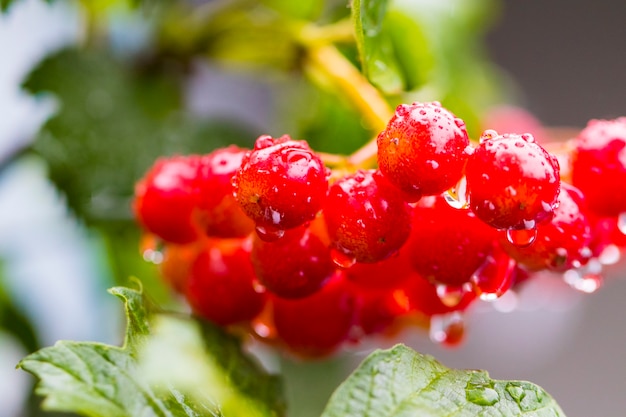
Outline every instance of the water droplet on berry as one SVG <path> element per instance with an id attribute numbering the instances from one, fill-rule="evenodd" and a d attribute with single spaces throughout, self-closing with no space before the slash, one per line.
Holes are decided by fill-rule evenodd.
<path id="1" fill-rule="evenodd" d="M 435 315 L 431 317 L 430 321 L 429 338 L 435 343 L 451 346 L 455 346 L 461 343 L 464 337 L 465 329 L 465 322 L 463 316 L 459 311 L 447 314 L 439 315 Z"/>
<path id="2" fill-rule="evenodd" d="M 563 275 L 563 280 L 574 289 L 586 293 L 592 293 L 599 289 L 603 284 L 603 278 L 601 274 L 602 266 L 597 259 L 593 259 L 583 268 L 567 270 Z"/>
<path id="3" fill-rule="evenodd" d="M 470 279 L 475 293 L 479 295 L 480 299 L 487 301 L 493 301 L 502 296 L 512 286 L 512 275 L 515 265 L 515 261 L 504 254 L 500 254 L 497 258 L 493 256 L 488 256 L 480 267 L 475 271 Z"/>
<path id="4" fill-rule="evenodd" d="M 255 229 L 258 236 L 262 240 L 266 242 L 272 242 L 277 240 L 283 237 L 285 233 L 285 230 L 277 228 L 270 226 L 259 226 L 257 225 Z"/>
<path id="5" fill-rule="evenodd" d="M 506 231 L 506 237 L 509 243 L 517 247 L 522 248 L 530 246 L 536 240 L 537 234 L 537 228 L 532 228 L 530 229 L 523 229 L 519 230 L 515 229 L 510 229 Z"/>
<path id="6" fill-rule="evenodd" d="M 535 143 L 535 139 L 533 135 L 529 133 L 525 133 L 520 135 L 520 137 L 524 140 L 529 143 Z"/>
<path id="7" fill-rule="evenodd" d="M 505 292 L 502 296 L 493 301 L 492 305 L 497 312 L 507 313 L 515 311 L 519 304 L 519 298 L 516 292 L 511 290 Z"/>
<path id="8" fill-rule="evenodd" d="M 454 118 L 454 122 L 457 127 L 463 129 L 466 127 L 465 121 L 463 119 L 459 118 Z"/>
<path id="9" fill-rule="evenodd" d="M 340 268 L 347 269 L 353 266 L 356 262 L 356 258 L 345 253 L 337 249 L 332 248 L 330 252 L 332 261 Z"/>
<path id="10" fill-rule="evenodd" d="M 610 244 L 603 249 L 598 258 L 599 262 L 604 265 L 611 265 L 615 264 L 619 261 L 621 256 L 619 248 L 615 244 Z"/>
<path id="11" fill-rule="evenodd" d="M 444 192 L 443 196 L 445 200 L 452 208 L 459 209 L 467 209 L 469 206 L 469 196 L 467 190 L 467 182 L 465 177 L 462 177 L 456 185 L 451 189 Z"/>
<path id="12" fill-rule="evenodd" d="M 618 216 L 618 227 L 621 233 L 626 235 L 626 212 L 622 213 Z"/>
<path id="13" fill-rule="evenodd" d="M 458 305 L 461 301 L 466 291 L 461 287 L 450 286 L 443 284 L 438 284 L 436 287 L 436 293 L 439 298 L 444 305 L 448 307 L 454 307 Z"/>
<path id="14" fill-rule="evenodd" d="M 486 129 L 481 135 L 479 139 L 479 142 L 482 143 L 493 138 L 498 136 L 498 132 L 492 129 Z"/>

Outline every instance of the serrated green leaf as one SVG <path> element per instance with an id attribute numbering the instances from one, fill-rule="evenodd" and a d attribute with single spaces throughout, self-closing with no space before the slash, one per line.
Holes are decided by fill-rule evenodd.
<path id="1" fill-rule="evenodd" d="M 45 410 L 72 412 L 91 417 L 191 417 L 246 416 L 273 417 L 282 415 L 284 407 L 277 380 L 263 372 L 258 365 L 244 356 L 237 340 L 208 324 L 201 324 L 189 318 L 175 318 L 161 313 L 155 314 L 152 307 L 144 299 L 142 292 L 117 286 L 109 291 L 124 301 L 128 323 L 125 342 L 122 347 L 90 342 L 60 341 L 55 346 L 42 349 L 23 359 L 17 366 L 39 378 L 35 393 L 45 397 L 42 406 Z M 146 351 L 164 340 L 162 323 L 170 323 L 175 322 L 175 339 L 178 349 L 168 351 L 166 356 L 158 356 L 159 362 L 175 365 L 189 359 L 183 354 L 195 351 L 194 361 L 186 377 L 197 376 L 206 383 L 198 386 L 193 391 L 172 373 L 160 373 L 158 380 L 149 377 L 144 369 Z M 190 338 L 180 338 L 181 331 L 197 336 L 194 343 L 182 343 Z"/>
<path id="2" fill-rule="evenodd" d="M 352 0 L 352 18 L 354 25 L 357 45 L 362 65 L 362 70 L 365 76 L 375 85 L 386 93 L 400 93 L 404 88 L 405 82 L 394 53 L 393 45 L 388 33 L 384 31 L 384 27 L 387 4 L 387 0 Z"/>
<path id="3" fill-rule="evenodd" d="M 526 416 L 531 417 L 566 417 L 563 412 L 552 398 L 542 388 L 529 382 L 491 380 L 485 371 L 449 369 L 430 356 L 420 354 L 403 345 L 398 345 L 391 349 L 375 351 L 360 366 L 333 394 L 324 412 L 321 417 L 467 417 L 483 416 L 498 417 Z"/>

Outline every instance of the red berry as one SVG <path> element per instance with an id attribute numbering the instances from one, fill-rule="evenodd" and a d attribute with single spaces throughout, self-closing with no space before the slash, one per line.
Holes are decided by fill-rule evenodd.
<path id="1" fill-rule="evenodd" d="M 346 284 L 341 273 L 337 273 L 321 290 L 305 298 L 294 300 L 273 298 L 274 323 L 277 334 L 292 351 L 303 356 L 316 357 L 326 355 L 333 352 L 342 343 L 347 340 L 351 329 L 355 322 L 356 306 L 356 297 Z"/>
<path id="2" fill-rule="evenodd" d="M 168 284 L 178 293 L 184 293 L 186 289 L 192 266 L 198 256 L 204 248 L 206 243 L 202 238 L 188 245 L 167 244 L 163 249 L 163 259 L 159 267 L 160 273 Z"/>
<path id="3" fill-rule="evenodd" d="M 438 103 L 416 103 L 409 105 L 400 105 L 386 127 L 377 138 L 379 168 L 390 181 L 408 195 L 410 200 L 416 201 L 423 195 L 432 195 L 439 194 L 451 188 L 460 180 L 468 154 L 469 139 L 464 122 Z"/>
<path id="4" fill-rule="evenodd" d="M 243 211 L 233 195 L 232 177 L 240 167 L 246 151 L 234 146 L 216 150 L 201 158 L 197 181 L 198 193 L 199 193 L 198 204 L 199 211 L 197 217 L 198 221 L 208 236 L 227 238 L 238 237 L 245 237 L 254 230 L 254 223 Z"/>
<path id="5" fill-rule="evenodd" d="M 466 169 L 467 184 L 471 210 L 482 220 L 494 228 L 503 229 L 534 229 L 537 224 L 550 218 L 556 205 L 560 181 L 558 160 L 534 141 L 530 134 L 518 134 L 498 135 L 494 132 L 486 131 L 482 138 L 480 144 L 469 158 Z"/>
<path id="6" fill-rule="evenodd" d="M 410 208 L 397 191 L 377 170 L 359 170 L 357 173 L 341 178 L 331 186 L 324 211 L 327 227 L 333 249 L 338 253 L 356 262 L 373 263 L 387 258 L 399 250 L 406 240 L 410 231 Z"/>
<path id="7" fill-rule="evenodd" d="M 313 219 L 324 203 L 328 187 L 327 170 L 320 158 L 314 153 L 304 141 L 296 141 L 285 135 L 277 139 L 266 136 L 262 136 L 257 139 L 254 149 L 244 158 L 240 169 L 233 179 L 235 190 L 235 197 L 245 212 L 256 224 L 260 237 L 266 240 L 273 240 L 282 236 L 285 229 L 293 228 Z"/>
<path id="8" fill-rule="evenodd" d="M 204 318 L 220 325 L 228 325 L 250 320 L 260 313 L 266 300 L 266 294 L 257 290 L 256 280 L 250 260 L 250 242 L 246 239 L 234 239 L 215 241 L 211 242 L 193 262 L 187 284 L 186 295 L 189 302 L 195 312 Z"/>
<path id="9" fill-rule="evenodd" d="M 360 288 L 375 290 L 386 290 L 395 288 L 408 278 L 412 271 L 411 261 L 404 245 L 398 253 L 393 255 L 386 259 L 375 263 L 357 263 L 345 271 L 346 278 Z"/>
<path id="10" fill-rule="evenodd" d="M 585 195 L 588 208 L 599 216 L 613 217 L 626 212 L 626 117 L 621 117 L 613 120 L 593 120 L 589 122 L 586 128 L 581 131 L 575 141 L 576 148 L 572 156 L 572 183 Z"/>
<path id="11" fill-rule="evenodd" d="M 135 190 L 134 210 L 137 218 L 143 227 L 160 238 L 168 242 L 183 244 L 191 242 L 198 238 L 199 232 L 193 221 L 193 216 L 197 201 L 197 190 L 195 184 L 200 158 L 199 156 L 176 156 L 169 158 L 160 158 L 137 184 Z"/>
<path id="12" fill-rule="evenodd" d="M 401 289 L 374 290 L 370 289 L 358 288 L 356 291 L 359 300 L 357 314 L 357 324 L 359 329 L 366 335 L 381 333 L 390 336 L 400 330 L 400 326 L 396 325 L 398 319 L 408 314 L 410 310 L 409 300 L 405 292 Z"/>
<path id="13" fill-rule="evenodd" d="M 582 197 L 577 189 L 561 182 L 561 190 L 558 197 L 559 204 L 551 221 L 542 223 L 537 226 L 537 237 L 531 245 L 524 247 L 516 246 L 505 240 L 502 241 L 502 246 L 510 256 L 530 270 L 549 269 L 555 271 L 564 271 L 580 265 L 586 262 L 591 254 L 588 247 L 591 238 L 589 221 L 581 210 Z"/>
<path id="14" fill-rule="evenodd" d="M 420 275 L 434 284 L 444 285 L 453 288 L 459 288 L 470 281 L 471 277 L 483 264 L 492 251 L 494 244 L 498 238 L 497 231 L 479 220 L 471 211 L 455 209 L 449 206 L 442 197 L 438 195 L 430 205 L 425 200 L 414 208 L 412 232 L 406 245 L 413 266 Z"/>
<path id="15" fill-rule="evenodd" d="M 309 227 L 303 226 L 286 231 L 284 237 L 274 242 L 266 242 L 256 237 L 253 242 L 252 259 L 255 271 L 260 281 L 269 291 L 283 298 L 299 298 L 307 296 L 319 290 L 326 281 L 334 273 L 335 265 L 332 260 L 326 237 L 320 235 L 325 233 L 324 227 L 314 227 L 312 223 Z"/>
<path id="16" fill-rule="evenodd" d="M 459 300 L 453 305 L 446 305 L 438 294 L 436 285 L 422 277 L 414 272 L 409 279 L 404 282 L 402 289 L 409 303 L 409 307 L 411 311 L 415 311 L 428 317 L 445 314 L 457 311 L 462 311 L 469 307 L 476 298 L 476 294 L 471 291 L 462 293 Z"/>

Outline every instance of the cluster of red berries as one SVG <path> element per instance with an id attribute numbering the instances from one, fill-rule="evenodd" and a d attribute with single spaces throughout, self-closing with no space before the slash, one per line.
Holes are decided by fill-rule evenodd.
<path id="1" fill-rule="evenodd" d="M 400 105 L 384 130 L 377 137 L 378 169 L 341 164 L 329 169 L 305 141 L 260 136 L 251 151 L 232 146 L 205 155 L 177 156 L 158 160 L 136 187 L 135 214 L 145 229 L 163 243 L 162 274 L 174 289 L 184 294 L 196 314 L 220 325 L 245 329 L 260 338 L 306 356 L 326 355 L 346 342 L 355 342 L 365 335 L 393 333 L 409 323 L 429 325 L 433 340 L 448 344 L 458 343 L 464 335 L 460 313 L 476 299 L 494 300 L 538 270 L 559 271 L 572 286 L 587 291 L 597 288 L 601 264 L 615 262 L 626 242 L 626 118 L 592 121 L 558 157 L 548 152 L 528 134 L 484 132 L 478 143 L 470 143 L 464 122 L 438 103 Z"/>

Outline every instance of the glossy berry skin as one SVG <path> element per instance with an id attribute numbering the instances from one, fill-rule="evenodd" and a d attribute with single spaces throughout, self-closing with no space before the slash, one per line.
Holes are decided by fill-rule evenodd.
<path id="1" fill-rule="evenodd" d="M 458 303 L 452 306 L 444 304 L 437 293 L 436 285 L 419 275 L 414 273 L 409 278 L 402 286 L 402 290 L 408 302 L 409 310 L 428 317 L 445 314 L 457 311 L 465 311 L 477 297 L 474 292 L 464 292 Z"/>
<path id="2" fill-rule="evenodd" d="M 283 238 L 273 242 L 262 241 L 257 235 L 254 239 L 251 257 L 255 272 L 261 284 L 274 294 L 283 298 L 300 298 L 310 295 L 319 290 L 334 273 L 335 265 L 332 260 L 327 240 L 319 234 L 326 232 L 319 227 L 302 226 L 287 230 Z"/>
<path id="3" fill-rule="evenodd" d="M 205 248 L 194 261 L 191 267 L 186 290 L 186 297 L 195 313 L 212 322 L 222 326 L 249 321 L 260 313 L 266 301 L 266 294 L 258 288 L 250 259 L 250 241 L 243 239 L 226 240 L 214 241 Z"/>
<path id="4" fill-rule="evenodd" d="M 367 289 L 375 291 L 379 290 L 383 291 L 395 288 L 403 282 L 411 274 L 412 270 L 411 261 L 408 252 L 403 245 L 398 253 L 393 255 L 386 259 L 375 263 L 357 263 L 345 271 L 346 278 L 360 288 Z"/>
<path id="5" fill-rule="evenodd" d="M 531 245 L 524 247 L 516 246 L 503 239 L 501 245 L 510 256 L 529 270 L 534 271 L 545 269 L 562 272 L 585 263 L 590 255 L 588 247 L 591 240 L 590 225 L 581 208 L 583 198 L 579 191 L 572 186 L 562 183 L 558 199 L 559 203 L 550 222 L 541 223 L 537 227 L 537 237 Z"/>
<path id="6" fill-rule="evenodd" d="M 440 284 L 451 287 L 460 287 L 469 282 L 472 276 L 490 254 L 498 237 L 497 231 L 480 221 L 471 211 L 455 209 L 449 206 L 442 197 L 432 197 L 432 203 L 422 202 L 414 208 L 412 222 L 412 232 L 405 246 L 416 272 L 433 284 Z"/>
<path id="7" fill-rule="evenodd" d="M 572 183 L 585 195 L 588 208 L 597 216 L 614 217 L 626 211 L 626 117 L 621 117 L 613 120 L 593 120 L 589 122 L 586 128 L 581 131 L 575 141 L 575 150 L 572 156 Z"/>
<path id="8" fill-rule="evenodd" d="M 197 175 L 200 158 L 199 156 L 175 156 L 157 160 L 144 177 L 136 185 L 133 207 L 136 217 L 143 227 L 166 242 L 181 244 L 189 243 L 197 239 L 201 233 L 193 220 L 194 213 L 197 201 L 197 190 L 195 180 Z"/>
<path id="9" fill-rule="evenodd" d="M 377 138 L 379 168 L 389 181 L 406 193 L 409 200 L 416 201 L 423 195 L 432 195 L 439 194 L 451 188 L 461 179 L 468 154 L 469 139 L 464 122 L 438 103 L 417 103 L 400 105 L 386 127 Z"/>
<path id="10" fill-rule="evenodd" d="M 556 205 L 560 181 L 558 160 L 546 151 L 528 134 L 519 135 L 515 134 L 498 135 L 494 132 L 485 131 L 480 143 L 468 160 L 466 174 L 471 210 L 482 220 L 494 228 L 503 229 L 532 229 L 542 221 L 549 220 Z"/>
<path id="11" fill-rule="evenodd" d="M 306 142 L 293 140 L 286 135 L 276 139 L 269 136 L 262 136 L 257 139 L 254 149 L 243 159 L 241 167 L 233 179 L 236 198 L 243 210 L 256 224 L 259 235 L 267 240 L 281 236 L 284 230 L 299 226 L 313 219 L 324 203 L 328 189 L 327 170 L 320 158 L 311 150 Z"/>
<path id="12" fill-rule="evenodd" d="M 357 308 L 357 297 L 346 284 L 341 272 L 337 272 L 321 290 L 308 297 L 295 300 L 272 298 L 274 321 L 274 325 L 278 336 L 292 352 L 305 357 L 318 357 L 330 354 L 348 339 L 351 328 L 355 324 Z"/>
<path id="13" fill-rule="evenodd" d="M 200 158 L 200 165 L 196 181 L 198 189 L 198 210 L 196 218 L 207 236 L 227 238 L 244 237 L 251 233 L 254 229 L 254 223 L 243 211 L 233 195 L 232 178 L 240 167 L 244 156 L 247 151 L 233 145 L 226 148 L 218 149 Z"/>
<path id="14" fill-rule="evenodd" d="M 410 208 L 398 192 L 382 175 L 379 171 L 369 170 L 360 170 L 354 174 L 339 179 L 330 187 L 324 212 L 328 233 L 333 249 L 358 262 L 371 263 L 384 260 L 399 250 L 406 240 L 410 231 Z"/>

